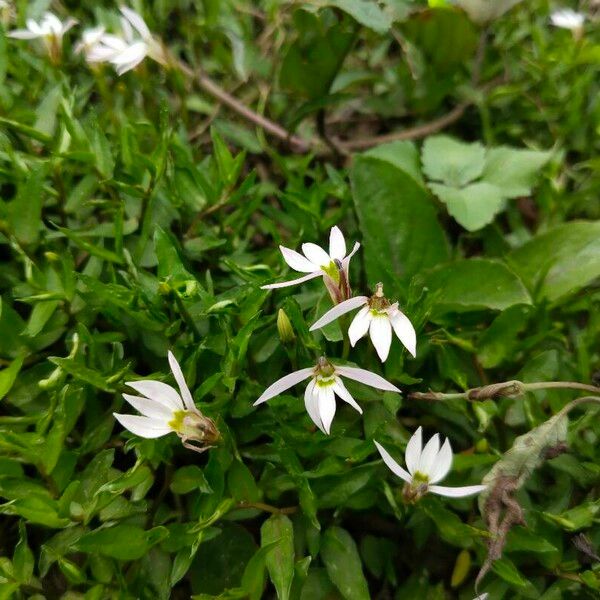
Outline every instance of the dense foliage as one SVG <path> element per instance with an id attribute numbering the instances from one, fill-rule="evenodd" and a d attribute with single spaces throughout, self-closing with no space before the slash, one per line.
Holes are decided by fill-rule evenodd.
<path id="1" fill-rule="evenodd" d="M 109 64 L 86 64 L 85 51 L 73 52 L 83 30 L 101 24 L 113 32 L 120 28 L 118 3 L 17 0 L 0 8 L 0 598 L 272 598 L 310 600 L 489 598 L 597 598 L 600 592 L 600 422 L 595 401 L 570 403 L 579 397 L 599 397 L 600 277 L 600 95 L 597 2 L 581 2 L 587 21 L 575 30 L 550 25 L 549 15 L 558 5 L 542 0 L 381 0 L 159 0 L 132 2 L 164 49 L 119 77 Z M 383 364 L 368 338 L 348 344 L 349 315 L 315 332 L 308 328 L 333 305 L 321 276 L 294 287 L 266 291 L 260 286 L 301 276 L 287 268 L 278 247 L 313 242 L 326 248 L 332 226 L 362 245 L 350 263 L 349 280 L 354 294 L 370 296 L 380 281 L 417 331 L 416 359 L 395 339 Z M 166 356 L 169 350 L 177 357 L 198 409 L 215 423 L 221 439 L 201 454 L 184 447 L 176 434 L 146 440 L 121 428 L 112 412 L 136 414 L 121 394 L 132 393 L 126 382 L 152 378 L 175 386 Z M 252 405 L 270 384 L 325 355 L 334 362 L 371 370 L 402 389 L 402 395 L 345 380 L 363 415 L 339 400 L 330 436 L 320 431 L 306 414 L 301 384 L 257 407 Z M 409 503 L 401 480 L 386 467 L 372 442 L 379 441 L 402 466 L 406 444 L 417 428 L 449 439 L 455 454 L 448 486 L 488 485 L 480 497 L 450 498 L 429 494 Z M 40 40 L 12 39 L 6 33 L 47 11 L 79 21 L 49 53 Z"/>

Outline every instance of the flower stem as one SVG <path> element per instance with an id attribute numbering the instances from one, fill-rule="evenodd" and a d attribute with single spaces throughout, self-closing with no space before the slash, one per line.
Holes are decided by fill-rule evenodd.
<path id="1" fill-rule="evenodd" d="M 183 319 L 187 325 L 192 331 L 196 341 L 200 341 L 201 337 L 202 337 L 195 323 L 186 307 L 176 290 L 173 290 L 173 295 L 179 311 Z"/>
<path id="2" fill-rule="evenodd" d="M 546 389 L 568 389 L 581 390 L 590 392 L 600 394 L 600 387 L 577 382 L 566 382 L 558 381 L 525 383 L 515 380 L 504 382 L 496 383 L 480 387 L 469 389 L 464 392 L 457 393 L 425 392 L 415 392 L 410 394 L 410 398 L 418 400 L 436 401 L 459 400 L 477 400 L 477 401 L 507 397 L 518 397 L 528 392 Z"/>

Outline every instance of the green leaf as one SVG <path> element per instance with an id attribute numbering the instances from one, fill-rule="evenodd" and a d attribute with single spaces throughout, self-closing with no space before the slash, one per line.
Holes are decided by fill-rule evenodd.
<path id="1" fill-rule="evenodd" d="M 386 161 L 363 155 L 355 158 L 351 173 L 352 192 L 363 238 L 366 270 L 369 284 L 373 286 L 380 281 L 396 288 L 397 278 L 408 279 L 425 269 L 436 266 L 449 258 L 448 246 L 443 229 L 437 219 L 434 207 L 427 191 L 415 181 L 414 174 L 399 168 Z M 412 161 L 408 147 L 404 147 L 408 161 Z"/>
<path id="2" fill-rule="evenodd" d="M 29 582 L 33 574 L 35 562 L 35 558 L 33 553 L 29 547 L 27 541 L 27 532 L 24 524 L 21 520 L 19 524 L 19 541 L 15 547 L 13 558 L 13 563 L 16 579 L 25 584 Z"/>
<path id="3" fill-rule="evenodd" d="M 11 227 L 18 241 L 24 244 L 33 244 L 37 242 L 42 224 L 41 216 L 44 197 L 43 187 L 46 170 L 45 165 L 38 165 L 33 168 L 25 181 L 19 184 L 17 197 L 10 203 L 9 218 Z"/>
<path id="4" fill-rule="evenodd" d="M 299 37 L 289 47 L 283 58 L 279 77 L 281 86 L 299 96 L 314 100 L 327 95 L 334 80 L 344 60 L 354 41 L 354 33 L 343 23 L 326 27 L 322 20 L 315 15 L 301 10 L 294 14 Z"/>
<path id="5" fill-rule="evenodd" d="M 481 143 L 465 143 L 444 135 L 428 137 L 423 145 L 422 154 L 423 171 L 430 179 L 442 182 L 451 186 L 462 186 L 478 178 L 483 172 L 485 161 L 485 149 Z"/>
<path id="6" fill-rule="evenodd" d="M 157 527 L 148 531 L 136 526 L 123 524 L 110 527 L 97 529 L 83 535 L 78 541 L 76 545 L 79 551 L 91 554 L 98 554 L 120 560 L 136 560 L 145 556 L 151 547 L 166 536 L 167 530 L 163 527 Z"/>
<path id="7" fill-rule="evenodd" d="M 496 214 L 503 210 L 505 203 L 500 188 L 485 182 L 476 182 L 461 188 L 457 188 L 439 184 L 431 183 L 430 188 L 446 205 L 449 213 L 468 231 L 477 231 L 492 222 Z"/>
<path id="8" fill-rule="evenodd" d="M 274 514 L 264 522 L 261 528 L 261 546 L 265 547 L 274 542 L 278 542 L 277 546 L 266 556 L 266 564 L 270 578 L 277 591 L 278 600 L 289 600 L 294 574 L 294 559 L 295 561 L 293 526 L 291 521 L 286 515 Z"/>
<path id="9" fill-rule="evenodd" d="M 260 548 L 248 562 L 244 571 L 242 578 L 241 586 L 248 595 L 250 600 L 260 600 L 264 591 L 265 581 L 265 577 L 266 559 L 270 552 L 278 547 L 279 541 L 275 541 L 264 545 Z"/>
<path id="10" fill-rule="evenodd" d="M 426 284 L 435 301 L 435 312 L 440 313 L 454 311 L 460 312 L 483 309 L 503 310 L 517 304 L 531 304 L 531 299 L 521 280 L 503 263 L 496 260 L 475 258 L 463 260 L 448 264 L 433 270 L 425 277 Z"/>
<path id="11" fill-rule="evenodd" d="M 77 379 L 85 382 L 99 389 L 109 392 L 114 392 L 114 389 L 107 380 L 107 378 L 99 372 L 89 368 L 72 358 L 50 357 L 47 359 L 54 364 L 60 367 L 65 371 Z"/>
<path id="12" fill-rule="evenodd" d="M 98 172 L 104 179 L 108 179 L 112 178 L 115 164 L 108 141 L 95 117 L 92 121 L 92 129 L 90 139 L 91 150 L 93 154 L 96 168 Z"/>
<path id="13" fill-rule="evenodd" d="M 186 494 L 197 489 L 203 493 L 212 493 L 212 490 L 204 475 L 203 471 L 197 465 L 189 465 L 179 468 L 174 475 L 170 487 L 171 491 L 176 494 Z"/>
<path id="14" fill-rule="evenodd" d="M 537 236 L 510 254 L 508 258 L 512 267 L 519 273 L 530 288 L 537 290 L 537 295 L 552 302 L 562 301 L 569 295 L 578 291 L 600 276 L 600 222 L 589 222 L 582 221 L 563 224 Z"/>
<path id="15" fill-rule="evenodd" d="M 392 22 L 391 18 L 379 7 L 377 3 L 370 0 L 318 0 L 318 6 L 333 6 L 340 9 L 350 15 L 359 23 L 364 26 L 369 28 L 378 33 L 383 34 L 388 32 L 391 26 Z"/>
<path id="16" fill-rule="evenodd" d="M 486 155 L 485 165 L 483 170 L 482 181 L 497 187 L 505 198 L 514 198 L 531 194 L 531 189 L 539 175 L 541 169 L 548 162 L 552 155 L 551 151 L 536 151 L 506 147 L 490 148 Z"/>
<path id="17" fill-rule="evenodd" d="M 367 600 L 371 598 L 356 544 L 350 534 L 345 530 L 339 527 L 331 527 L 323 535 L 321 547 L 321 555 L 329 576 L 332 581 L 346 600 Z"/>
<path id="18" fill-rule="evenodd" d="M 17 358 L 7 367 L 0 371 L 0 400 L 3 399 L 10 390 L 14 383 L 22 367 L 25 357 L 22 355 Z"/>

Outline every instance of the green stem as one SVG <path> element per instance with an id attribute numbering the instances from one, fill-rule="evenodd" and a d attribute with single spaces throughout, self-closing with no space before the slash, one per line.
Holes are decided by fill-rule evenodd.
<path id="1" fill-rule="evenodd" d="M 459 400 L 477 400 L 477 401 L 507 397 L 516 397 L 521 396 L 528 392 L 547 389 L 568 389 L 581 390 L 590 392 L 600 394 L 600 387 L 577 382 L 564 382 L 560 381 L 542 382 L 523 383 L 519 381 L 513 380 L 505 382 L 496 383 L 481 387 L 469 389 L 464 392 L 456 393 L 424 392 L 416 392 L 411 394 L 409 398 L 420 400 L 438 401 Z"/>
<path id="2" fill-rule="evenodd" d="M 178 310 L 188 327 L 192 330 L 194 337 L 195 341 L 200 341 L 202 336 L 190 314 L 176 290 L 173 290 L 173 295 L 178 308 Z"/>

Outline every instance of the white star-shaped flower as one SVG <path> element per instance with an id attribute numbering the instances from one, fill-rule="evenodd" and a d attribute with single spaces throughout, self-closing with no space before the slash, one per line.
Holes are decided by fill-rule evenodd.
<path id="1" fill-rule="evenodd" d="M 550 16 L 550 20 L 553 26 L 567 29 L 574 31 L 581 30 L 586 18 L 585 14 L 577 12 L 569 8 L 555 10 Z"/>
<path id="2" fill-rule="evenodd" d="M 121 75 L 137 66 L 148 56 L 164 66 L 168 63 L 167 53 L 161 42 L 150 31 L 142 16 L 128 7 L 121 7 L 122 19 L 121 17 L 122 36 L 104 33 L 86 49 L 86 60 L 91 64 L 108 62 L 113 65 L 118 75 Z M 85 37 L 80 44 L 85 48 L 86 46 Z"/>
<path id="3" fill-rule="evenodd" d="M 143 380 L 125 383 L 141 394 L 141 397 L 123 393 L 123 398 L 142 414 L 142 416 L 112 413 L 121 425 L 136 435 L 146 438 L 158 438 L 175 431 L 185 447 L 199 452 L 206 450 L 219 439 L 219 433 L 213 421 L 201 413 L 195 405 L 179 364 L 173 354 L 169 351 L 168 358 L 171 369 L 179 388 L 179 392 L 168 384 L 155 380 Z M 198 445 L 189 442 L 195 441 Z"/>
<path id="4" fill-rule="evenodd" d="M 322 276 L 335 302 L 339 302 L 349 295 L 348 272 L 350 260 L 360 247 L 360 243 L 356 242 L 352 250 L 348 255 L 344 236 L 339 227 L 335 226 L 330 230 L 329 247 L 329 253 L 314 243 L 302 243 L 302 251 L 304 255 L 286 247 L 279 246 L 285 261 L 293 269 L 306 275 L 296 279 L 279 283 L 264 285 L 261 289 L 276 289 L 299 284 L 314 278 Z"/>
<path id="5" fill-rule="evenodd" d="M 25 29 L 19 29 L 11 31 L 7 34 L 10 38 L 27 40 L 40 39 L 43 41 L 48 53 L 53 60 L 58 60 L 62 50 L 62 43 L 64 34 L 78 22 L 74 18 L 69 18 L 64 22 L 51 12 L 45 12 L 40 22 L 31 19 L 27 19 Z"/>
<path id="6" fill-rule="evenodd" d="M 310 378 L 304 397 L 306 410 L 314 423 L 324 433 L 329 434 L 331 426 L 336 410 L 336 396 L 346 402 L 362 415 L 362 410 L 346 388 L 341 377 L 352 379 L 377 389 L 396 392 L 401 392 L 398 388 L 379 375 L 363 369 L 345 366 L 335 366 L 322 356 L 315 367 L 301 369 L 283 377 L 267 388 L 254 404 L 256 406 L 280 394 L 286 390 L 306 379 Z"/>
<path id="7" fill-rule="evenodd" d="M 397 301 L 392 304 L 383 296 L 383 285 L 379 283 L 375 294 L 371 297 L 363 296 L 357 296 L 344 301 L 334 307 L 327 312 L 311 326 L 310 331 L 318 330 L 346 313 L 361 307 L 361 309 L 354 318 L 348 330 L 349 339 L 352 346 L 368 333 L 381 361 L 385 362 L 388 356 L 392 340 L 392 329 L 413 357 L 416 356 L 416 333 L 412 324 L 406 315 L 399 310 Z"/>
<path id="8" fill-rule="evenodd" d="M 385 463 L 394 474 L 403 479 L 406 483 L 403 493 L 404 498 L 410 502 L 415 502 L 428 492 L 453 498 L 470 496 L 479 493 L 485 489 L 485 485 L 476 485 L 460 487 L 450 487 L 435 485 L 447 475 L 451 468 L 453 455 L 448 438 L 440 448 L 439 434 L 435 434 L 423 448 L 422 443 L 422 430 L 420 426 L 406 445 L 405 460 L 408 471 L 401 467 L 378 442 L 374 442 Z"/>

